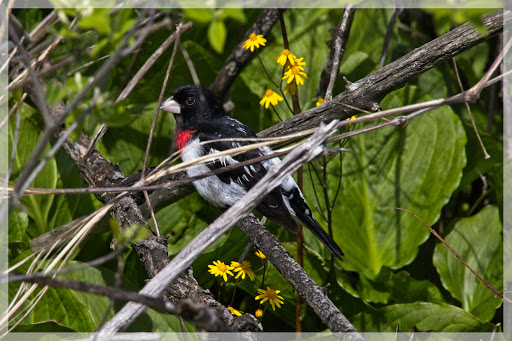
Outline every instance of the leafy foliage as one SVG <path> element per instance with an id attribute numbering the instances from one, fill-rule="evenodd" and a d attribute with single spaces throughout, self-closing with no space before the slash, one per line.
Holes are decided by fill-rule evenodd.
<path id="1" fill-rule="evenodd" d="M 428 229 L 412 215 L 393 209 L 397 207 L 408 209 L 437 230 L 460 255 L 498 290 L 502 290 L 502 211 L 503 204 L 502 110 L 490 118 L 486 113 L 498 94 L 484 91 L 479 102 L 471 105 L 476 125 L 492 158 L 485 160 L 464 106 L 445 106 L 411 120 L 405 128 L 386 128 L 352 137 L 344 145 L 354 153 L 330 156 L 322 179 L 322 160 L 314 161 L 310 167 L 304 167 L 304 193 L 319 222 L 327 228 L 329 220 L 324 193 L 331 203 L 333 237 L 346 253 L 346 259 L 330 268 L 331 254 L 305 230 L 304 269 L 319 285 L 330 281 L 329 296 L 360 331 L 375 332 L 409 331 L 415 326 L 417 330 L 442 332 L 489 331 L 501 321 L 500 302 L 446 247 L 431 237 Z M 150 32 L 141 49 L 125 57 L 110 72 L 105 82 L 88 94 L 65 124 L 72 124 L 98 95 L 94 109 L 71 138 L 76 139 L 82 131 L 92 136 L 103 122 L 111 126 L 96 148 L 128 176 L 140 170 L 156 105 L 172 49 L 167 50 L 123 102 L 114 101 L 134 74 L 174 29 L 165 27 Z M 64 38 L 50 56 L 53 63 L 74 55 L 73 60 L 42 78 L 46 86 L 45 99 L 49 104 L 68 103 L 91 81 L 104 60 L 115 52 L 141 13 L 131 9 L 112 11 L 105 9 L 57 9 L 58 21 L 50 27 L 49 36 Z M 232 280 L 223 285 L 206 271 L 213 260 L 238 261 L 248 240 L 236 227 L 216 242 L 193 263 L 194 274 L 200 285 L 217 295 L 217 300 L 253 315 L 256 309 L 265 309 L 262 322 L 266 331 L 295 330 L 295 292 L 277 270 L 250 251 L 248 257 L 257 280 Z M 246 9 L 161 9 L 160 13 L 176 22 L 191 20 L 195 25 L 180 38 L 204 86 L 212 83 L 233 48 L 262 11 Z M 102 207 L 92 194 L 24 196 L 9 217 L 9 262 L 11 266 L 32 254 L 31 240 Z M 282 101 L 276 108 L 278 115 L 257 105 L 267 88 L 275 86 L 262 69 L 262 63 L 272 80 L 280 84 L 283 72 L 275 57 L 284 49 L 281 28 L 275 24 L 266 41 L 235 82 L 230 92 L 235 108 L 233 115 L 257 132 L 293 115 Z M 283 12 L 291 50 L 298 57 L 304 57 L 308 79 L 298 92 L 301 110 L 312 108 L 319 97 L 316 92 L 329 52 L 330 29 L 337 27 L 343 10 L 319 9 L 296 9 Z M 109 311 L 109 299 L 66 289 L 50 289 L 16 331 L 94 331 L 105 316 L 112 316 L 122 305 L 118 303 Z M 344 92 L 344 77 L 354 82 L 377 69 L 391 10 L 358 9 L 355 17 L 333 93 Z M 194 194 L 155 213 L 161 233 L 169 236 L 168 255 L 173 257 L 218 215 L 216 210 Z M 379 105 L 387 109 L 452 95 L 460 91 L 451 65 L 440 65 L 387 96 Z M 10 185 L 15 183 L 45 129 L 42 117 L 31 103 L 24 103 L 9 120 L 9 151 L 15 152 Z M 414 19 L 404 22 L 415 34 L 393 30 L 387 60 L 391 61 L 423 44 L 425 38 L 444 32 L 451 25 L 469 21 L 476 23 L 481 12 L 436 10 L 428 11 L 435 33 Z M 125 254 L 123 267 L 112 261 L 62 276 L 101 285 L 113 285 L 115 274 L 121 276 L 123 288 L 140 289 L 147 275 L 131 250 Z M 70 157 L 62 151 L 53 156 L 31 186 L 52 189 L 85 187 Z M 493 58 L 494 39 L 456 57 L 463 79 L 471 85 L 480 79 Z M 174 119 L 160 113 L 148 163 L 155 166 L 173 152 Z M 149 311 L 130 327 L 132 331 L 181 331 L 176 317 Z M 68 266 L 81 264 L 108 252 L 112 230 L 82 244 Z M 177 86 L 193 82 L 185 58 L 178 52 L 165 95 L 169 95 Z M 39 9 L 17 9 L 12 12 L 29 33 L 50 11 Z M 285 302 L 276 312 L 254 300 L 258 288 L 278 289 Z M 293 256 L 297 254 L 296 238 L 271 222 L 268 226 Z M 319 331 L 325 328 L 319 320 L 308 317 L 313 313 L 304 307 L 302 318 L 304 331 Z M 11 109 L 22 96 L 21 90 L 8 92 Z M 13 299 L 19 284 L 9 285 L 9 299 Z M 349 128 L 374 127 L 374 121 Z M 28 271 L 26 264 L 16 271 Z M 76 27 L 68 26 L 76 18 Z"/>

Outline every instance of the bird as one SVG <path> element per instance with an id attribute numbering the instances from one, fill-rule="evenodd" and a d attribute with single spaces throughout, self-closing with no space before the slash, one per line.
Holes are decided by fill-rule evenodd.
<path id="1" fill-rule="evenodd" d="M 238 138 L 253 139 L 258 138 L 249 127 L 229 115 L 224 109 L 221 100 L 210 90 L 201 86 L 191 85 L 184 85 L 177 88 L 172 95 L 161 104 L 160 109 L 173 114 L 176 122 L 176 145 L 183 162 L 194 160 L 203 156 L 254 143 L 250 141 L 233 140 Z M 334 256 L 341 260 L 344 254 L 337 244 L 316 220 L 301 191 L 292 176 L 288 176 L 280 185 L 272 190 L 256 207 L 256 211 L 291 231 L 297 234 L 299 223 L 309 229 L 329 250 Z M 222 209 L 230 207 L 240 200 L 269 170 L 281 162 L 278 157 L 274 157 L 193 181 L 193 185 L 200 196 L 217 207 Z M 220 156 L 212 162 L 194 165 L 187 168 L 186 172 L 188 177 L 198 176 L 226 166 L 263 156 L 269 156 L 274 153 L 269 146 L 263 146 L 240 154 Z"/>

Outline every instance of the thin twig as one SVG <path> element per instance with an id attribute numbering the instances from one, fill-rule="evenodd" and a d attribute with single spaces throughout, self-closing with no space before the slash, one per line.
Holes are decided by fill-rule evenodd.
<path id="1" fill-rule="evenodd" d="M 181 41 L 179 41 L 179 46 L 182 53 L 186 62 L 192 77 L 193 81 L 196 86 L 200 86 L 200 81 L 197 73 L 193 63 L 187 50 Z"/>
<path id="2" fill-rule="evenodd" d="M 330 68 L 330 76 L 328 85 L 326 90 L 324 99 L 329 102 L 332 98 L 332 93 L 334 86 L 335 81 L 339 70 L 339 63 L 343 57 L 344 51 L 344 46 L 348 37 L 350 29 L 355 13 L 355 9 L 353 5 L 350 4 L 345 6 L 345 8 L 338 32 L 334 44 L 334 54 L 332 60 L 332 65 Z"/>
<path id="3" fill-rule="evenodd" d="M 399 210 L 408 213 L 414 217 L 427 227 L 429 228 L 430 232 L 448 248 L 464 265 L 467 268 L 487 287 L 497 295 L 509 303 L 512 303 L 512 300 L 506 297 L 500 292 L 496 289 L 488 282 L 485 280 L 471 267 L 460 256 L 437 232 L 420 218 L 415 214 L 403 208 L 396 207 L 395 210 Z"/>
<path id="4" fill-rule="evenodd" d="M 467 101 L 465 102 L 464 102 L 467 112 L 470 118 L 471 123 L 473 130 L 482 150 L 484 155 L 485 160 L 486 159 L 490 158 L 490 156 L 487 152 L 479 133 L 471 111 L 471 109 Z M 461 92 L 464 91 L 464 90 L 460 77 L 458 69 L 455 58 L 452 57 L 452 62 L 456 77 L 459 88 Z"/>
<path id="5" fill-rule="evenodd" d="M 380 59 L 379 60 L 379 66 L 382 67 L 384 66 L 391 37 L 396 19 L 399 8 L 394 8 L 391 14 L 391 17 L 388 23 L 387 30 L 385 36 L 382 50 Z"/>
<path id="6" fill-rule="evenodd" d="M 169 38 L 167 38 L 161 45 L 147 60 L 124 89 L 118 97 L 115 102 L 119 102 L 125 99 L 131 92 L 135 86 L 146 73 L 154 64 L 157 60 L 177 38 L 178 35 L 176 30 Z M 192 23 L 188 22 L 181 26 L 181 33 L 185 32 L 192 27 Z"/>
<path id="7" fill-rule="evenodd" d="M 34 283 L 55 288 L 61 288 L 81 291 L 98 295 L 105 296 L 115 299 L 126 301 L 138 302 L 161 311 L 173 314 L 177 314 L 175 306 L 170 302 L 161 300 L 157 298 L 149 297 L 132 291 L 128 291 L 120 288 L 116 288 L 105 286 L 101 286 L 96 284 L 66 279 L 59 279 L 37 275 L 9 274 L 9 282 L 21 282 Z"/>

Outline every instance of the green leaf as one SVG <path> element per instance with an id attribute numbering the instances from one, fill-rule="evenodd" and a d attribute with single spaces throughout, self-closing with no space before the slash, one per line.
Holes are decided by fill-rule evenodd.
<path id="1" fill-rule="evenodd" d="M 207 34 L 210 44 L 215 51 L 220 54 L 223 52 L 227 33 L 225 25 L 223 21 L 219 20 L 215 20 L 210 23 Z"/>
<path id="2" fill-rule="evenodd" d="M 93 194 L 63 194 L 55 196 L 49 215 L 48 228 L 52 229 L 68 223 L 72 220 L 86 215 L 103 205 L 97 200 Z M 62 150 L 55 155 L 59 177 L 56 188 L 83 188 L 84 184 L 76 165 L 72 159 Z"/>
<path id="3" fill-rule="evenodd" d="M 63 327 L 82 332 L 88 332 L 93 331 L 98 328 L 109 306 L 110 300 L 108 297 L 86 293 L 87 292 L 64 289 L 58 289 L 50 288 L 48 292 L 43 296 L 41 300 L 22 323 L 22 325 L 29 325 L 53 322 Z M 59 276 L 60 279 L 67 279 L 104 286 L 112 286 L 114 282 L 114 278 L 115 274 L 110 270 L 89 267 L 64 274 Z M 12 298 L 15 292 L 19 288 L 19 283 L 9 283 L 9 296 Z M 124 280 L 122 286 L 125 290 L 135 290 L 128 281 Z M 83 264 L 82 262 L 72 261 L 68 263 L 67 267 L 71 267 Z M 16 271 L 26 271 L 29 264 L 25 263 Z M 19 261 L 27 256 L 27 252 L 19 256 L 13 263 Z M 108 316 L 112 316 L 113 312 L 111 311 Z M 40 291 L 39 287 L 36 291 L 36 293 Z"/>
<path id="4" fill-rule="evenodd" d="M 371 311 L 358 314 L 351 318 L 350 320 L 357 330 L 367 332 L 395 332 L 398 325 L 400 332 L 410 332 L 414 327 L 418 331 L 449 332 L 487 332 L 493 330 L 493 325 L 489 323 L 484 323 L 474 316 L 464 310 L 454 306 L 429 303 L 410 303 L 393 305 Z"/>
<path id="5" fill-rule="evenodd" d="M 219 19 L 223 20 L 227 18 L 230 18 L 235 20 L 241 23 L 246 23 L 247 19 L 244 13 L 243 9 L 239 8 L 224 8 L 226 9 L 222 9 L 219 15 Z"/>
<path id="6" fill-rule="evenodd" d="M 439 217 L 442 208 L 459 183 L 465 162 L 464 145 L 466 141 L 464 131 L 458 118 L 450 109 L 445 107 L 410 121 L 406 129 L 392 129 L 379 130 L 351 138 L 346 146 L 355 153 L 344 155 L 342 188 L 339 201 L 335 206 L 336 214 L 333 222 L 335 239 L 347 255 L 342 268 L 359 272 L 369 279 L 375 279 L 383 267 L 399 268 L 411 262 L 416 255 L 418 246 L 428 238 L 429 232 L 420 222 L 410 215 L 394 210 L 395 207 L 405 208 L 413 212 L 429 224 L 434 223 Z M 429 100 L 428 96 L 421 94 L 416 87 L 407 87 L 392 94 L 382 101 L 383 108 L 397 107 L 408 103 Z M 315 198 L 309 181 L 305 181 L 306 198 Z M 339 161 L 333 160 L 329 171 L 339 175 Z M 329 187 L 330 198 L 334 197 L 335 186 Z M 316 213 L 317 220 L 322 216 Z"/>
<path id="7" fill-rule="evenodd" d="M 8 228 L 9 226 L 8 233 L 9 233 L 8 238 L 9 243 L 22 243 L 30 247 L 30 239 L 25 232 L 25 230 L 28 226 L 28 217 L 27 213 L 16 208 L 15 208 L 9 216 L 8 223 Z"/>
<path id="8" fill-rule="evenodd" d="M 378 303 L 411 303 L 421 301 L 436 303 L 445 303 L 445 300 L 436 285 L 430 281 L 424 280 L 417 280 L 413 278 L 405 271 L 393 272 L 388 268 L 383 268 L 378 277 L 371 281 L 365 277 L 360 277 L 358 281 L 354 280 L 353 273 L 349 272 L 339 271 L 339 265 L 336 265 L 338 276 L 338 283 L 341 283 L 344 289 L 354 296 L 362 298 L 366 301 Z"/>
<path id="9" fill-rule="evenodd" d="M 462 219 L 456 223 L 454 228 L 444 240 L 480 275 L 498 290 L 502 291 L 503 258 L 502 227 L 499 217 L 498 207 L 493 206 L 486 206 L 477 214 L 471 217 Z M 444 287 L 458 300 L 462 303 L 462 307 L 479 318 L 483 321 L 489 321 L 494 317 L 496 309 L 501 305 L 502 299 L 489 289 L 442 244 L 437 244 L 434 256 L 434 262 Z"/>
<path id="10" fill-rule="evenodd" d="M 20 323 L 23 325 L 29 325 L 38 323 L 53 322 L 65 327 L 81 332 L 91 331 L 95 330 L 96 326 L 88 308 L 81 303 L 78 299 L 76 293 L 71 290 L 65 289 L 56 289 L 50 288 L 40 300 L 33 311 Z M 19 284 L 17 285 L 9 286 L 10 293 L 14 293 Z M 41 288 L 37 288 L 35 293 L 39 292 Z"/>
<path id="11" fill-rule="evenodd" d="M 42 129 L 43 123 L 40 114 L 27 105 L 22 105 L 20 114 L 21 118 L 16 154 L 13 165 L 13 178 L 16 178 L 21 172 L 23 168 L 29 160 L 42 134 Z M 37 196 L 24 196 L 20 201 L 27 209 L 27 213 L 34 223 L 29 225 L 27 230 L 33 237 L 48 231 L 48 214 L 55 195 L 39 195 Z M 48 188 L 52 189 L 56 188 L 57 178 L 57 169 L 55 160 L 52 156 L 35 180 L 30 185 L 31 187 Z M 9 124 L 9 150 L 12 150 L 15 130 L 15 124 Z M 46 153 L 49 149 L 49 145 L 45 149 Z"/>
<path id="12" fill-rule="evenodd" d="M 99 32 L 105 34 L 110 34 L 110 17 L 109 13 L 110 9 L 106 8 L 99 9 L 97 8 L 92 10 L 90 14 L 86 13 L 89 11 L 84 11 L 85 13 L 78 19 L 77 25 L 81 28 L 86 30 L 89 29 L 94 29 Z"/>
<path id="13" fill-rule="evenodd" d="M 488 172 L 496 165 L 503 161 L 503 152 L 500 145 L 497 142 L 494 137 L 484 132 L 479 131 L 480 136 L 485 147 L 488 153 L 491 157 L 489 159 L 485 159 L 481 146 L 476 137 L 473 129 L 470 123 L 465 123 L 464 126 L 467 136 L 470 136 L 466 147 L 467 155 L 467 164 L 464 171 L 463 177 L 459 186 L 459 190 L 467 186 L 480 177 L 480 175 Z"/>
<path id="14" fill-rule="evenodd" d="M 211 19 L 213 14 L 213 10 L 212 9 L 204 8 L 196 8 L 190 9 L 184 8 L 183 11 L 185 14 L 185 19 L 188 19 L 203 24 L 209 23 Z"/>
<path id="15" fill-rule="evenodd" d="M 197 194 L 185 198 L 159 211 L 156 215 L 157 222 L 159 222 L 159 227 L 161 234 L 170 235 L 168 241 L 168 252 L 170 256 L 175 255 L 206 227 L 209 224 L 201 218 L 200 212 L 207 204 L 200 199 Z M 215 249 L 225 238 L 221 237 L 210 247 Z"/>

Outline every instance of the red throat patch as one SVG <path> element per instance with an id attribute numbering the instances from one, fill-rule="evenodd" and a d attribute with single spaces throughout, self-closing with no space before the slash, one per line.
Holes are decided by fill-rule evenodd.
<path id="1" fill-rule="evenodd" d="M 181 131 L 177 132 L 176 138 L 176 142 L 178 150 L 180 150 L 184 147 L 191 137 L 196 131 L 197 130 L 184 130 L 186 131 Z"/>

